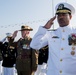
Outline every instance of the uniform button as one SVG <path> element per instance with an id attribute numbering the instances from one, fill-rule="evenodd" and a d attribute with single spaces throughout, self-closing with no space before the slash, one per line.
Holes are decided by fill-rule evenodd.
<path id="1" fill-rule="evenodd" d="M 5 54 L 5 57 L 8 57 L 8 54 Z"/>
<path id="2" fill-rule="evenodd" d="M 21 53 L 22 52 L 18 53 L 21 54 Z"/>
<path id="3" fill-rule="evenodd" d="M 8 51 L 5 52 L 8 53 Z"/>
<path id="4" fill-rule="evenodd" d="M 62 40 L 65 40 L 63 37 Z"/>
<path id="5" fill-rule="evenodd" d="M 62 73 L 62 70 L 60 70 L 60 73 Z"/>
<path id="6" fill-rule="evenodd" d="M 64 50 L 64 48 L 61 48 L 61 50 Z"/>
<path id="7" fill-rule="evenodd" d="M 62 61 L 62 59 L 59 60 Z"/>
<path id="8" fill-rule="evenodd" d="M 54 41 L 55 43 L 55 40 Z"/>
<path id="9" fill-rule="evenodd" d="M 12 48 L 11 51 L 13 51 Z"/>
<path id="10" fill-rule="evenodd" d="M 65 30 L 62 30 L 62 32 L 65 32 Z"/>
<path id="11" fill-rule="evenodd" d="M 75 50 L 75 47 L 72 47 L 72 50 Z"/>

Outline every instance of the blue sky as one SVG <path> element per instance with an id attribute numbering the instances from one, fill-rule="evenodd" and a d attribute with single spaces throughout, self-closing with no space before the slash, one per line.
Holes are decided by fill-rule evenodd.
<path id="1" fill-rule="evenodd" d="M 6 36 L 5 33 L 9 32 L 13 33 L 15 30 L 19 30 L 21 26 L 25 24 L 28 25 L 33 28 L 33 30 L 30 35 L 32 37 L 33 37 L 37 30 L 40 25 L 45 25 L 48 20 L 52 17 L 54 16 L 55 10 L 55 5 L 60 2 L 62 2 L 62 0 L 0 0 L 0 39 L 1 39 Z M 76 0 L 63 0 L 63 2 L 66 2 L 72 4 L 75 8 L 76 6 Z M 73 20 L 72 19 L 72 24 L 76 25 L 74 24 L 76 24 L 75 22 L 76 16 L 75 18 L 76 14 L 75 13 Z M 55 28 L 59 26 L 58 25 L 56 21 L 55 22 L 54 28 L 55 26 Z M 20 32 L 18 32 L 18 34 L 17 39 L 21 37 Z"/>

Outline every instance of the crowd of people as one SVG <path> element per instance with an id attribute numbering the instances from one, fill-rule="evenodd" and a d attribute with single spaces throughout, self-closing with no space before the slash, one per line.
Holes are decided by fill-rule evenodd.
<path id="1" fill-rule="evenodd" d="M 44 58 L 41 59 L 41 56 L 38 55 L 42 55 L 42 58 L 45 54 L 43 52 L 43 56 L 41 53 L 42 53 L 40 48 L 40 51 L 38 51 L 30 47 L 30 43 L 32 39 L 29 35 L 30 33 L 30 31 L 34 30 L 30 27 L 26 25 L 22 25 L 21 28 L 21 30 L 18 30 L 21 31 L 21 36 L 23 36 L 19 39 L 17 40 L 19 41 L 14 41 L 17 35 L 18 31 L 13 31 L 15 32 L 13 33 L 6 33 L 7 36 L 0 42 L 0 47 L 1 59 L 0 59 L 2 62 L 3 71 L 3 75 L 15 75 L 15 68 L 17 72 L 17 75 L 36 75 L 34 74 L 38 75 L 34 72 L 36 72 L 38 65 L 39 61 L 38 63 L 39 59 L 40 61 Z M 46 52 L 47 47 L 42 49 L 44 50 L 43 51 L 46 53 L 45 50 Z M 43 63 L 42 61 L 41 65 Z"/>
<path id="2" fill-rule="evenodd" d="M 20 30 L 19 31 L 21 31 L 21 35 L 22 37 L 16 41 L 14 41 L 17 35 L 18 31 L 16 31 L 15 31 L 10 37 L 8 33 L 7 36 L 1 41 L 0 42 L 0 61 L 2 61 L 3 73 L 2 75 L 14 75 L 14 69 L 18 70 L 17 71 L 17 75 L 76 75 L 76 44 L 75 39 L 76 41 L 76 28 L 71 25 L 70 26 L 70 21 L 72 18 L 72 16 L 75 12 L 75 8 L 71 5 L 67 3 L 62 2 L 62 3 L 57 4 L 55 10 L 56 8 L 56 11 L 55 16 L 48 21 L 44 26 L 40 26 L 37 32 L 32 39 L 29 35 L 31 30 L 32 31 L 33 30 L 32 28 L 26 25 L 22 25 Z M 50 31 L 47 29 L 50 29 L 53 23 L 56 18 L 57 18 L 58 24 L 59 22 L 59 27 L 55 30 Z"/>

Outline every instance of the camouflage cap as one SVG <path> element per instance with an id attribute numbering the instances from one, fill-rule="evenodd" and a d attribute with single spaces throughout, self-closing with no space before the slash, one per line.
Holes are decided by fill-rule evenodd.
<path id="1" fill-rule="evenodd" d="M 32 31 L 33 29 L 31 27 L 22 25 L 21 28 L 20 32 L 21 31 L 25 30 Z"/>

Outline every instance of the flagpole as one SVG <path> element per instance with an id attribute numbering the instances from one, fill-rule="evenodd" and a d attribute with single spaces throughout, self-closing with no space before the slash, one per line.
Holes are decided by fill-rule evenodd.
<path id="1" fill-rule="evenodd" d="M 64 1 L 67 3 L 67 0 Z"/>
<path id="2" fill-rule="evenodd" d="M 52 0 L 52 18 L 54 15 L 54 0 Z M 54 23 L 53 25 L 53 30 L 54 28 Z"/>

